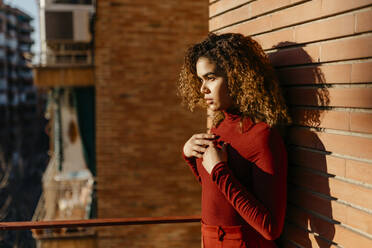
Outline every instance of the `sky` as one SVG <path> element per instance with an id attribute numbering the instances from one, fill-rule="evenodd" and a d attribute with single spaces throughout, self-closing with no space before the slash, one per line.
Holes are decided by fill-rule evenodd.
<path id="1" fill-rule="evenodd" d="M 34 52 L 36 58 L 37 56 L 40 52 L 40 45 L 39 24 L 38 5 L 37 0 L 3 0 L 3 2 L 13 7 L 16 7 L 27 13 L 29 15 L 35 19 L 30 24 L 34 27 L 34 31 L 31 37 L 35 42 L 32 47 L 32 51 Z"/>

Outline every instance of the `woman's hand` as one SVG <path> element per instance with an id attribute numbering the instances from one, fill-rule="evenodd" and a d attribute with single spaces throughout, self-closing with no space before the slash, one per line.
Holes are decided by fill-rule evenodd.
<path id="1" fill-rule="evenodd" d="M 227 154 L 226 143 L 223 143 L 222 147 L 220 149 L 213 144 L 208 147 L 204 153 L 203 158 L 203 162 L 202 162 L 204 167 L 210 175 L 213 169 L 218 163 L 223 162 L 227 162 L 228 155 Z"/>
<path id="2" fill-rule="evenodd" d="M 212 134 L 203 133 L 199 134 L 194 134 L 185 144 L 183 148 L 183 151 L 186 157 L 191 157 L 193 156 L 198 158 L 202 158 L 205 151 L 206 151 L 207 147 L 213 145 L 213 140 L 216 139 L 216 135 Z"/>

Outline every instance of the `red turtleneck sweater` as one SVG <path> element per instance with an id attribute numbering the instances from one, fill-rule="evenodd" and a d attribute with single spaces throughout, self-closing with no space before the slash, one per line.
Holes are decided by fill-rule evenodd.
<path id="1" fill-rule="evenodd" d="M 225 118 L 217 128 L 212 128 L 212 133 L 219 136 L 218 141 L 223 141 L 227 143 L 228 161 L 218 163 L 209 174 L 202 165 L 202 159 L 188 158 L 183 155 L 202 187 L 202 221 L 208 225 L 230 226 L 239 225 L 249 225 L 249 243 L 254 247 L 276 247 L 273 240 L 280 236 L 284 222 L 286 203 L 287 156 L 285 146 L 279 133 L 262 122 L 255 124 L 248 118 L 244 119 L 241 132 L 239 116 L 225 113 Z"/>

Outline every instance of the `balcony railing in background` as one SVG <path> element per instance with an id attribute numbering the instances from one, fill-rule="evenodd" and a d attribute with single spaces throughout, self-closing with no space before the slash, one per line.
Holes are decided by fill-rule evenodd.
<path id="1" fill-rule="evenodd" d="M 201 216 L 197 215 L 190 216 L 177 216 L 155 217 L 126 218 L 105 218 L 99 219 L 77 220 L 70 220 L 48 221 L 41 221 L 35 222 L 31 221 L 21 222 L 0 222 L 0 231 L 11 230 L 27 230 L 38 229 L 61 228 L 93 227 L 104 226 L 116 226 L 120 225 L 122 226 L 135 225 L 158 224 L 186 223 L 195 223 L 201 221 Z"/>
<path id="2" fill-rule="evenodd" d="M 92 65 L 93 63 L 93 57 L 91 52 L 89 51 L 70 51 L 70 52 L 48 53 L 40 53 L 36 55 L 37 60 L 35 62 L 35 66 L 71 66 Z"/>
<path id="3" fill-rule="evenodd" d="M 59 4 L 88 4 L 88 5 L 92 4 L 92 0 L 54 0 L 51 2 Z"/>

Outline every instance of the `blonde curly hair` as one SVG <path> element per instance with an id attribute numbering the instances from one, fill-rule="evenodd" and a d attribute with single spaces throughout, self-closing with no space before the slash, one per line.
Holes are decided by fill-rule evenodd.
<path id="1" fill-rule="evenodd" d="M 187 49 L 184 61 L 180 74 L 178 84 L 178 95 L 182 98 L 182 102 L 192 111 L 197 106 L 206 108 L 207 106 L 200 91 L 201 83 L 196 74 L 196 63 L 200 57 L 205 57 L 212 61 L 216 64 L 218 70 L 226 75 L 229 94 L 233 100 L 233 105 L 230 110 L 237 113 L 243 118 L 248 117 L 255 121 L 262 121 L 271 126 L 291 124 L 291 120 L 274 71 L 266 55 L 259 44 L 250 37 L 235 33 L 229 33 L 218 35 L 213 33 L 209 33 L 207 38 L 203 41 L 192 46 Z M 216 126 L 223 120 L 224 116 L 222 112 L 218 111 L 215 115 L 213 125 Z"/>

